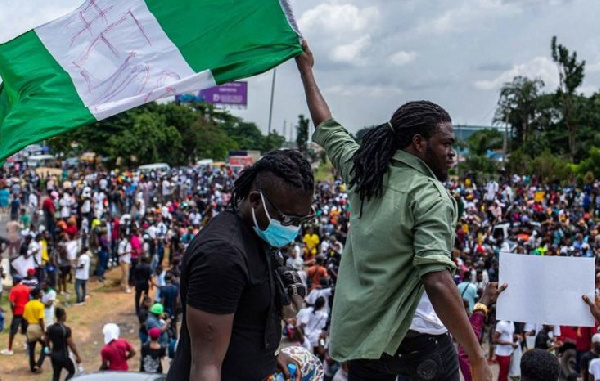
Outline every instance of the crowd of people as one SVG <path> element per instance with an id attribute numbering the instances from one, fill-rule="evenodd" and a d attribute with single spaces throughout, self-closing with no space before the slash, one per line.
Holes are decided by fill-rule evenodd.
<path id="1" fill-rule="evenodd" d="M 65 171 L 65 176 L 49 175 L 22 168 L 5 173 L 0 180 L 0 207 L 7 213 L 6 234 L 1 246 L 10 265 L 0 269 L 3 278 L 11 276 L 13 285 L 9 294 L 12 316 L 11 324 L 6 324 L 9 332 L 8 347 L 0 352 L 4 355 L 13 355 L 15 338 L 20 328 L 26 339 L 31 372 L 39 372 L 48 352 L 58 381 L 61 369 L 66 369 L 70 378 L 75 372 L 75 363 L 81 363 L 80 357 L 65 358 L 66 346 L 51 338 L 57 337 L 53 324 L 64 326 L 64 338 L 71 345 L 71 331 L 65 325 L 66 310 L 55 308 L 60 296 L 63 306 L 85 305 L 90 281 L 104 282 L 106 270 L 112 269 L 120 274 L 120 286 L 123 292 L 131 295 L 131 309 L 139 317 L 140 371 L 162 372 L 162 361 L 168 353 L 172 354 L 177 337 L 176 325 L 179 309 L 179 266 L 182 255 L 197 233 L 213 215 L 221 212 L 228 204 L 235 173 L 228 169 L 181 169 L 169 172 L 109 172 L 86 170 Z M 103 370 L 128 370 L 127 362 L 119 358 L 121 352 L 133 356 L 136 352 L 132 349 L 125 352 L 116 349 L 123 345 L 115 326 L 109 326 L 104 334 L 106 347 L 102 349 Z M 85 307 L 73 313 L 85 314 Z M 27 313 L 34 300 L 35 309 Z M 34 362 L 37 347 L 40 355 Z M 3 320 L 9 311 L 0 314 Z"/>
<path id="2" fill-rule="evenodd" d="M 173 355 L 178 336 L 177 323 L 180 319 L 179 286 L 181 257 L 196 235 L 210 219 L 228 207 L 236 174 L 226 169 L 179 170 L 169 173 L 100 172 L 72 173 L 65 178 L 44 178 L 32 172 L 15 173 L 0 180 L 0 186 L 11 194 L 2 206 L 9 208 L 10 220 L 7 224 L 7 239 L 4 246 L 12 264 L 10 268 L 14 286 L 9 294 L 13 307 L 9 343 L 3 354 L 13 354 L 14 339 L 20 327 L 26 335 L 31 372 L 40 370 L 49 346 L 56 377 L 64 367 L 70 376 L 76 372 L 58 332 L 59 326 L 77 358 L 70 328 L 65 326 L 66 311 L 55 307 L 58 295 L 66 295 L 65 303 L 85 304 L 88 280 L 104 281 L 106 270 L 113 267 L 121 274 L 120 288 L 134 299 L 132 309 L 139 318 L 140 371 L 163 372 L 162 359 Z M 494 181 L 479 184 L 471 178 L 446 183 L 459 205 L 460 218 L 456 228 L 454 259 L 458 268 L 456 283 L 470 314 L 489 282 L 498 282 L 498 259 L 505 251 L 526 255 L 553 255 L 595 257 L 600 248 L 597 220 L 600 213 L 600 182 L 581 188 L 538 183 L 534 177 L 516 177 L 500 185 Z M 279 250 L 285 265 L 297 271 L 307 288 L 304 306 L 296 315 L 285 322 L 283 333 L 287 345 L 303 347 L 321 360 L 325 380 L 345 380 L 346 364 L 334 361 L 329 355 L 329 327 L 339 268 L 350 225 L 351 208 L 348 200 L 347 185 L 339 180 L 316 183 L 313 207 L 314 217 L 303 224 L 302 230 L 293 243 Z M 488 361 L 499 363 L 502 381 L 516 370 L 509 365 L 516 348 L 533 346 L 562 355 L 570 342 L 577 353 L 576 370 L 586 378 L 591 364 L 599 355 L 600 338 L 594 329 L 544 326 L 539 322 L 495 322 L 491 313 L 485 323 L 484 341 L 489 347 Z M 136 353 L 134 346 L 119 339 L 118 326 L 105 328 L 106 347 L 102 350 L 103 369 L 128 370 L 127 361 L 118 358 L 120 352 L 132 358 Z M 35 358 L 36 344 L 40 344 L 39 359 Z M 113 349 L 120 346 L 128 350 L 124 351 Z"/>

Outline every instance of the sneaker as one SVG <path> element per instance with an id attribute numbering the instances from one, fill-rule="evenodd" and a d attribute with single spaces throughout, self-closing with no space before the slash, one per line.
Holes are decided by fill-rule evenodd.
<path id="1" fill-rule="evenodd" d="M 0 353 L 2 355 L 12 355 L 14 354 L 13 350 L 5 349 L 3 349 Z"/>
<path id="2" fill-rule="evenodd" d="M 124 291 L 129 294 L 131 293 L 131 292 L 130 288 L 128 288 Z"/>

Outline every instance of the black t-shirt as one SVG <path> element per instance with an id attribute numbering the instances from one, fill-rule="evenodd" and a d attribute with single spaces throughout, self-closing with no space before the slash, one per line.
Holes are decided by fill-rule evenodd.
<path id="1" fill-rule="evenodd" d="M 149 342 L 142 346 L 140 361 L 140 372 L 151 373 L 162 373 L 162 360 L 166 355 L 166 348 L 162 347 L 156 349 L 150 348 Z"/>
<path id="2" fill-rule="evenodd" d="M 52 344 L 52 356 L 68 356 L 67 339 L 71 337 L 72 333 L 71 329 L 59 323 L 55 323 L 47 329 L 49 339 Z"/>
<path id="3" fill-rule="evenodd" d="M 188 380 L 191 363 L 191 343 L 186 318 L 186 310 L 188 306 L 213 314 L 235 314 L 230 343 L 221 368 L 223 381 L 262 381 L 274 373 L 276 366 L 275 352 L 281 337 L 279 316 L 275 307 L 274 286 L 269 271 L 265 246 L 248 225 L 234 211 L 225 211 L 213 219 L 194 239 L 183 258 L 180 291 L 180 297 L 183 313 L 180 339 L 175 357 L 169 371 L 167 381 Z"/>
<path id="4" fill-rule="evenodd" d="M 582 355 L 580 362 L 580 368 L 582 372 L 586 377 L 585 379 L 584 377 L 584 381 L 587 381 L 587 377 L 589 377 L 589 363 L 594 359 L 598 358 L 598 355 L 592 352 L 586 352 L 586 353 Z"/>
<path id="5" fill-rule="evenodd" d="M 549 336 L 546 332 L 542 330 L 537 334 L 535 342 L 535 349 L 539 349 L 546 350 L 550 349 L 551 345 L 551 340 Z"/>
<path id="6" fill-rule="evenodd" d="M 144 308 L 140 308 L 140 311 L 138 315 L 139 327 L 139 332 L 144 334 L 146 335 L 148 334 L 148 330 L 145 323 L 148 319 L 149 312 L 148 310 Z"/>
<path id="7" fill-rule="evenodd" d="M 135 284 L 138 289 L 148 287 L 150 278 L 152 277 L 152 271 L 150 265 L 146 264 L 143 264 L 136 266 L 134 270 L 134 274 Z"/>

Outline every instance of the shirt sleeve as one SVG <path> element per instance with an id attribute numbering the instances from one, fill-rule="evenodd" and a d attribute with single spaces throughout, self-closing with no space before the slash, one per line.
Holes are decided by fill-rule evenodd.
<path id="1" fill-rule="evenodd" d="M 331 161 L 346 183 L 350 183 L 350 176 L 353 164 L 352 159 L 356 150 L 360 147 L 354 139 L 337 121 L 331 119 L 324 122 L 318 126 L 312 138 L 314 142 L 322 146 L 325 150 Z"/>
<path id="2" fill-rule="evenodd" d="M 187 298 L 187 304 L 192 307 L 208 313 L 219 314 L 232 314 L 237 310 L 237 306 L 248 280 L 247 275 L 247 269 L 241 253 L 226 243 L 215 242 L 199 246 L 193 249 L 198 252 L 192 254 L 196 257 L 190 265 Z"/>
<path id="3" fill-rule="evenodd" d="M 439 189 L 432 180 L 417 188 L 413 204 L 414 228 L 414 244 L 415 256 L 412 264 L 418 269 L 420 278 L 432 272 L 452 271 L 457 268 L 451 258 L 451 254 L 454 242 L 454 225 L 455 209 L 452 200 Z"/>

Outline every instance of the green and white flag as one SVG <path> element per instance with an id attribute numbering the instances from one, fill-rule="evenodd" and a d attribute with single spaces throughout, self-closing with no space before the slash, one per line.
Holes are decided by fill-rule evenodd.
<path id="1" fill-rule="evenodd" d="M 203 89 L 265 72 L 302 52 L 300 35 L 287 0 L 88 0 L 81 7 L 66 16 L 34 29 L 0 46 L 0 76 L 4 82 L 0 86 L 0 161 L 29 145 L 157 99 L 181 93 Z"/>

